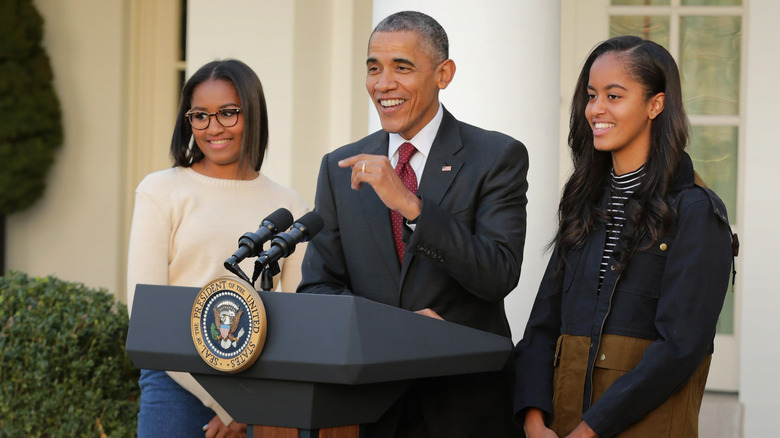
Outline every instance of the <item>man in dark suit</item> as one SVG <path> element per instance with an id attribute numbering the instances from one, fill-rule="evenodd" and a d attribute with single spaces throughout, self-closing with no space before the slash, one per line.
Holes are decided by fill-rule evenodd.
<path id="1" fill-rule="evenodd" d="M 516 286 L 520 274 L 526 222 L 528 152 L 520 142 L 504 134 L 482 130 L 456 120 L 438 101 L 439 90 L 446 88 L 455 74 L 455 63 L 448 57 L 447 35 L 436 21 L 423 13 L 406 11 L 389 16 L 376 26 L 369 40 L 366 85 L 384 129 L 326 155 L 321 164 L 314 207 L 324 218 L 325 228 L 308 244 L 299 293 L 352 294 L 426 315 L 509 337 L 510 331 L 503 304 L 504 297 Z M 422 380 L 415 383 L 403 398 L 376 424 L 367 429 L 369 436 L 468 436 L 491 437 L 516 436 L 519 432 L 512 424 L 513 363 L 500 372 Z"/>

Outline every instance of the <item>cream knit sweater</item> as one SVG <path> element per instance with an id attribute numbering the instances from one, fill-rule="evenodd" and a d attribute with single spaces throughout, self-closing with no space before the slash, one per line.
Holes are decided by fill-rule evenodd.
<path id="1" fill-rule="evenodd" d="M 244 233 L 256 231 L 263 219 L 278 208 L 287 208 L 296 220 L 307 211 L 306 203 L 295 191 L 272 181 L 261 173 L 252 181 L 211 178 L 198 173 L 190 168 L 175 167 L 147 175 L 136 189 L 128 258 L 127 287 L 128 312 L 132 312 L 133 297 L 137 283 L 201 287 L 215 278 L 234 275 L 224 268 L 223 263 L 238 247 L 238 240 Z M 281 291 L 295 292 L 301 277 L 300 268 L 306 244 L 300 244 L 289 258 L 280 260 L 281 271 Z M 167 372 L 171 377 L 216 412 L 226 425 L 233 420 L 200 385 L 186 372 Z M 242 270 L 251 278 L 255 260 L 247 259 L 240 264 Z M 274 285 L 279 286 L 276 277 Z"/>

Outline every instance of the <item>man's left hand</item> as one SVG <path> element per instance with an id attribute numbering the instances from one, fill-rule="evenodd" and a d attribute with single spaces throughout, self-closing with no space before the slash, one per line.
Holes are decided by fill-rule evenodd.
<path id="1" fill-rule="evenodd" d="M 429 308 L 427 308 L 420 310 L 415 312 L 415 313 L 426 316 L 441 320 L 443 320 L 443 318 L 435 311 Z"/>

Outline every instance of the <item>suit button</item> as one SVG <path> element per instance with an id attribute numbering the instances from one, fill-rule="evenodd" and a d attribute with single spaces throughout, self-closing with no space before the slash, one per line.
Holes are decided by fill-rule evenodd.
<path id="1" fill-rule="evenodd" d="M 422 244 L 418 244 L 417 249 L 418 251 L 422 251 L 424 250 L 424 246 Z"/>
<path id="2" fill-rule="evenodd" d="M 432 252 L 431 255 L 432 258 L 437 259 L 438 259 L 438 254 L 436 252 Z"/>
<path id="3" fill-rule="evenodd" d="M 668 247 L 666 243 L 661 243 L 659 247 L 661 251 L 666 251 Z"/>
<path id="4" fill-rule="evenodd" d="M 438 260 L 439 260 L 440 263 L 443 263 L 445 260 L 443 256 L 440 256 Z"/>
<path id="5" fill-rule="evenodd" d="M 431 252 L 429 249 L 425 249 L 424 252 L 426 256 L 430 256 Z"/>
<path id="6" fill-rule="evenodd" d="M 606 358 L 605 354 L 602 353 L 600 357 L 600 361 L 601 359 L 602 361 L 606 359 Z"/>

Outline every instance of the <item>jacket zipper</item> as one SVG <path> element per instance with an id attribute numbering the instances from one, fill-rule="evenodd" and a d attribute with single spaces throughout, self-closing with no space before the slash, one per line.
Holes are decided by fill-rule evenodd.
<path id="1" fill-rule="evenodd" d="M 617 285 L 622 277 L 622 272 L 617 274 L 618 275 L 615 281 L 609 298 L 607 310 L 601 322 L 596 350 L 590 365 L 590 372 L 588 378 L 590 383 L 589 388 L 589 392 L 587 400 L 588 408 L 590 408 L 592 404 L 593 382 L 593 375 L 595 368 L 595 363 L 598 358 L 598 353 L 600 346 L 606 321 L 611 311 L 612 300 L 613 300 Z M 636 244 L 630 253 L 629 260 L 633 255 L 646 233 L 646 229 L 639 237 Z"/>
<path id="2" fill-rule="evenodd" d="M 588 399 L 587 397 L 588 408 L 590 408 L 592 404 L 593 382 L 593 375 L 595 367 L 595 363 L 598 357 L 598 351 L 599 351 L 603 333 L 604 326 L 607 318 L 611 311 L 611 306 L 615 291 L 618 283 L 623 273 L 619 273 L 617 278 L 613 286 L 611 294 L 609 299 L 607 311 L 601 323 L 598 339 L 595 352 L 591 363 L 589 377 L 589 382 L 590 380 Z"/>

